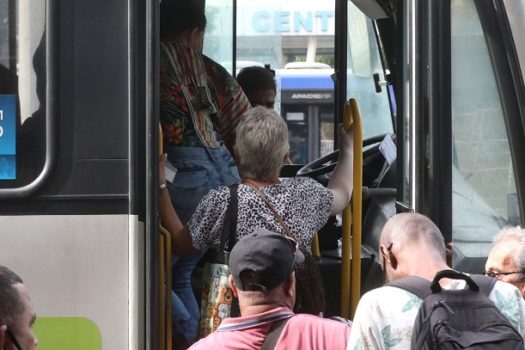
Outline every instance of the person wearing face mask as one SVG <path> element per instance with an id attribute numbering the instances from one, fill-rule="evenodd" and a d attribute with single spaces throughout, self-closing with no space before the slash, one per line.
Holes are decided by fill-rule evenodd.
<path id="1" fill-rule="evenodd" d="M 202 54 L 206 18 L 202 9 L 192 1 L 163 0 L 160 7 L 160 117 L 163 133 L 164 149 L 169 161 L 177 170 L 173 183 L 160 183 L 161 189 L 167 186 L 173 206 L 182 221 L 187 222 L 202 198 L 210 189 L 220 186 L 230 186 L 240 181 L 238 171 L 230 150 L 235 140 L 234 131 L 243 113 L 251 107 L 248 99 L 233 77 L 220 65 Z M 174 348 L 184 348 L 196 339 L 198 329 L 199 309 L 191 287 L 191 275 L 196 264 L 204 252 L 200 251 L 188 257 L 174 257 L 173 274 L 173 292 L 174 338 L 179 345 Z"/>
<path id="2" fill-rule="evenodd" d="M 36 336 L 33 332 L 32 327 L 36 319 L 36 314 L 26 287 L 19 276 L 5 266 L 0 266 L 0 349 L 5 350 L 32 350 L 36 348 L 38 344 L 38 340 Z"/>

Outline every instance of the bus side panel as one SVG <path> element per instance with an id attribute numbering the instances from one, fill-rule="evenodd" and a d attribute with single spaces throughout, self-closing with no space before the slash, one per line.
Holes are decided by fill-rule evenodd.
<path id="1" fill-rule="evenodd" d="M 34 216 L 0 217 L 2 229 L 2 243 L 0 247 L 1 264 L 9 267 L 20 275 L 29 289 L 38 317 L 80 317 L 89 319 L 98 327 L 102 341 L 102 349 L 128 349 L 128 342 L 138 343 L 137 325 L 140 271 L 137 260 L 129 246 L 138 254 L 140 241 L 137 237 L 140 224 L 131 224 L 132 231 L 130 235 L 130 225 L 132 221 L 128 215 L 54 215 L 52 216 Z M 45 344 L 42 338 L 39 348 L 62 350 L 50 344 Z M 135 263 L 129 264 L 130 258 L 135 259 Z"/>

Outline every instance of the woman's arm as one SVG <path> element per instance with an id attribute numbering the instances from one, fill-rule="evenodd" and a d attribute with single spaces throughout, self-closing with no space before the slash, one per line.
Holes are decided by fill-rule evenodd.
<path id="1" fill-rule="evenodd" d="M 339 213 L 344 209 L 349 202 L 351 198 L 353 187 L 353 130 L 345 131 L 342 125 L 339 125 L 339 132 L 341 143 L 338 162 L 333 172 L 328 184 L 328 188 L 331 189 L 334 195 L 334 199 L 331 210 L 332 215 Z"/>
<path id="2" fill-rule="evenodd" d="M 160 202 L 160 212 L 162 224 L 171 234 L 172 240 L 172 249 L 175 254 L 181 256 L 185 256 L 190 255 L 196 252 L 196 250 L 192 245 L 191 235 L 187 229 L 180 220 L 174 209 L 169 195 L 168 190 L 165 186 L 165 173 L 166 155 L 162 155 L 160 163 L 159 176 L 159 181 L 161 185 Z"/>

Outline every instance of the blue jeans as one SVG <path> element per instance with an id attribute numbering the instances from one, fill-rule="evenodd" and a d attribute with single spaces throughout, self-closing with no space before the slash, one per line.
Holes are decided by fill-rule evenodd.
<path id="1" fill-rule="evenodd" d="M 240 182 L 236 165 L 228 149 L 224 146 L 217 149 L 213 149 L 198 147 L 169 147 L 165 148 L 169 161 L 177 168 L 177 172 L 174 183 L 168 185 L 171 199 L 175 209 L 183 225 L 188 222 L 203 196 L 207 194 L 209 190 L 222 185 L 229 186 Z M 195 266 L 204 253 L 203 251 L 187 257 L 174 257 L 174 261 L 172 273 L 173 277 L 173 287 L 172 300 L 174 333 L 182 333 L 190 344 L 197 338 L 200 313 L 191 285 L 191 276 Z"/>

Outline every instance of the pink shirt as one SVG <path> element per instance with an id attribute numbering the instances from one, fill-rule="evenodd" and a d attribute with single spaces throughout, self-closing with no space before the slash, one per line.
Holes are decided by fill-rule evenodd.
<path id="1" fill-rule="evenodd" d="M 331 350 L 346 348 L 350 332 L 350 328 L 345 324 L 311 315 L 303 314 L 294 314 L 289 308 L 281 307 L 260 314 L 244 317 L 228 318 L 224 320 L 216 331 L 193 345 L 190 349 L 224 349 L 228 350 L 249 349 L 259 350 L 273 321 L 289 318 L 274 349 L 324 349 Z"/>

